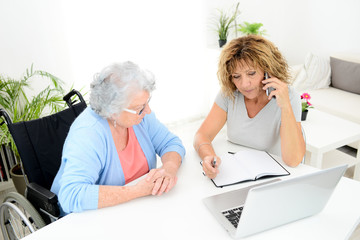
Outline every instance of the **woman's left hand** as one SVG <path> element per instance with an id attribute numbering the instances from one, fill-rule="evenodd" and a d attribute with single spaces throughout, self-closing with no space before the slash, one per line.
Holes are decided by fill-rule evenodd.
<path id="1" fill-rule="evenodd" d="M 175 185 L 177 181 L 177 177 L 176 174 L 177 170 L 172 169 L 169 167 L 163 166 L 160 168 L 156 169 L 148 174 L 147 178 L 150 182 L 151 179 L 153 179 L 155 184 L 152 191 L 152 195 L 161 195 L 165 192 L 166 193 L 172 189 Z"/>
<path id="2" fill-rule="evenodd" d="M 148 173 L 147 180 L 155 181 L 154 182 L 155 184 L 152 191 L 152 195 L 160 195 L 165 192 L 166 193 L 170 191 L 176 184 L 177 180 L 177 176 L 176 175 L 179 168 L 181 164 L 181 156 L 176 152 L 166 152 L 162 157 L 162 162 L 163 164 L 161 168 L 155 169 L 154 170 L 156 171 L 150 172 Z"/>
<path id="3" fill-rule="evenodd" d="M 269 101 L 273 96 L 277 98 L 276 99 L 278 105 L 282 110 L 284 107 L 288 107 L 290 104 L 288 88 L 288 84 L 274 77 L 272 77 L 262 81 L 263 84 L 265 84 L 263 88 L 265 90 L 269 87 L 271 87 L 275 89 L 276 90 L 271 91 L 270 95 L 268 97 Z"/>

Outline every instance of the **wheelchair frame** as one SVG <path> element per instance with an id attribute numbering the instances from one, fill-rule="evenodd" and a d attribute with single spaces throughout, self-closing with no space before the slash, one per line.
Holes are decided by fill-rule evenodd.
<path id="1" fill-rule="evenodd" d="M 26 185 L 25 197 L 17 192 L 11 192 L 6 195 L 3 202 L 0 207 L 0 225 L 4 239 L 19 239 L 55 221 L 59 218 L 60 212 L 56 195 L 43 186 L 33 182 L 28 183 L 25 173 L 24 165 L 20 159 L 20 165 L 25 179 Z M 73 113 L 70 126 L 75 119 L 87 106 L 81 94 L 74 89 L 62 98 L 64 99 L 69 108 L 45 117 L 44 118 L 53 116 L 72 109 Z M 9 125 L 12 124 L 10 117 L 3 109 L 0 109 L 0 119 L 2 116 L 4 120 L 1 124 L 6 123 L 9 129 L 10 130 Z M 76 94 L 80 101 L 81 102 L 77 103 L 71 99 Z M 61 162 L 61 154 L 57 160 L 57 161 Z M 17 145 L 19 152 L 21 159 L 21 153 Z M 10 131 L 11 135 L 14 137 L 13 133 Z M 70 125 L 67 130 L 69 132 Z M 62 140 L 62 144 L 66 137 Z"/>

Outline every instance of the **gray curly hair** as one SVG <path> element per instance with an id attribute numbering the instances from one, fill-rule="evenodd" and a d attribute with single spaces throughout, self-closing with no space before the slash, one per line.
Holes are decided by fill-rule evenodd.
<path id="1" fill-rule="evenodd" d="M 107 119 L 111 118 L 111 115 L 120 113 L 125 108 L 129 105 L 132 95 L 136 92 L 144 90 L 150 93 L 155 89 L 155 79 L 152 73 L 141 68 L 133 62 L 128 61 L 121 63 L 115 63 L 106 67 L 99 73 L 95 74 L 93 81 L 90 85 L 91 92 L 90 95 L 90 105 L 93 110 L 102 117 Z"/>

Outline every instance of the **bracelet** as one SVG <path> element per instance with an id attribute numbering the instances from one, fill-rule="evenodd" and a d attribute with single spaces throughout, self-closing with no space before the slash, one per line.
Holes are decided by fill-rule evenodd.
<path id="1" fill-rule="evenodd" d="M 211 143 L 207 142 L 203 143 L 199 144 L 199 145 L 196 150 L 196 152 L 198 152 L 201 146 L 206 145 L 211 145 Z"/>

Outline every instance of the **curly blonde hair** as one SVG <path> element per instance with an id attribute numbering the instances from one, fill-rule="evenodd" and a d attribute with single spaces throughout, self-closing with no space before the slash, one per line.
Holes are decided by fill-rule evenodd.
<path id="1" fill-rule="evenodd" d="M 256 68 L 259 68 L 266 72 L 271 76 L 275 77 L 284 82 L 289 83 L 290 76 L 287 62 L 278 49 L 273 43 L 261 36 L 255 35 L 248 35 L 233 40 L 226 44 L 220 55 L 217 73 L 223 95 L 230 97 L 233 101 L 235 98 L 234 93 L 237 88 L 236 87 L 232 80 L 232 74 L 238 66 L 242 60 L 249 66 Z"/>

